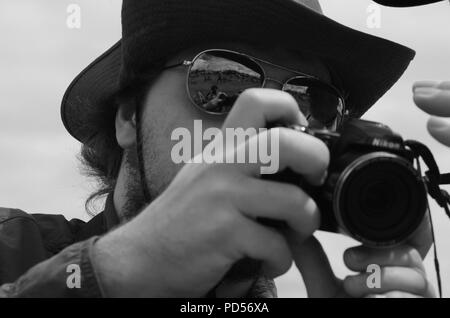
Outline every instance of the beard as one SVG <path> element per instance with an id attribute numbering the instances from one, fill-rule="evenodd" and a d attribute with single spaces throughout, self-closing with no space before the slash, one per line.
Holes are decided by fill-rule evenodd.
<path id="1" fill-rule="evenodd" d="M 125 187 L 125 202 L 123 206 L 120 214 L 120 218 L 122 222 L 127 222 L 131 220 L 141 212 L 149 203 L 145 199 L 141 184 L 141 177 L 139 172 L 138 165 L 137 152 L 129 150 L 124 153 L 124 169 L 126 170 L 127 180 Z"/>
<path id="2" fill-rule="evenodd" d="M 181 167 L 173 166 L 168 166 L 160 157 L 153 147 L 142 147 L 143 155 L 144 159 L 142 163 L 145 172 L 140 173 L 140 165 L 137 147 L 124 152 L 124 169 L 126 170 L 127 180 L 125 187 L 125 200 L 120 217 L 125 222 L 129 221 L 139 214 L 161 194 L 164 192 Z M 145 178 L 146 187 L 148 192 L 145 196 L 144 191 L 142 178 Z M 144 142 L 151 144 L 155 141 L 150 138 Z"/>

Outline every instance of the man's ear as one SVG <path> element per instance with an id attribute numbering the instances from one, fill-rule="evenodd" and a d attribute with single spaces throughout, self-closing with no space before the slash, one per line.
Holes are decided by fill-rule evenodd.
<path id="1" fill-rule="evenodd" d="M 116 134 L 116 138 L 118 143 L 121 148 L 126 149 L 131 147 L 136 144 L 136 116 L 134 108 L 124 105 L 119 107 L 117 112 L 115 122 Z"/>

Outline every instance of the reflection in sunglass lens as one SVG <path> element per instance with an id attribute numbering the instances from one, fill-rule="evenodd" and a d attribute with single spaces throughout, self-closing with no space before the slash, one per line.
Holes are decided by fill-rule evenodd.
<path id="1" fill-rule="evenodd" d="M 209 51 L 202 54 L 196 58 L 191 66 L 188 77 L 188 87 L 190 96 L 196 105 L 205 111 L 216 114 L 224 114 L 228 113 L 234 104 L 240 93 L 249 88 L 261 87 L 263 80 L 263 73 L 260 67 L 250 59 L 244 57 L 234 53 L 223 51 Z"/>
<path id="2" fill-rule="evenodd" d="M 325 127 L 328 127 L 334 123 L 336 119 L 339 119 L 342 103 L 341 99 L 336 92 L 325 84 L 315 79 L 305 78 L 295 78 L 288 81 L 284 86 L 283 90 L 291 94 L 296 100 L 302 113 L 312 122 L 321 124 Z"/>

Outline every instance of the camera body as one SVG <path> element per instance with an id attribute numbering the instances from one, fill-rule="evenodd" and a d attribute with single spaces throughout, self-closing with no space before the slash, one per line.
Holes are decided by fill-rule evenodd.
<path id="1" fill-rule="evenodd" d="M 414 154 L 406 147 L 402 137 L 395 133 L 388 127 L 379 123 L 356 119 L 349 119 L 335 132 L 322 129 L 312 129 L 301 126 L 289 126 L 291 129 L 314 136 L 322 140 L 328 147 L 331 155 L 327 179 L 321 187 L 314 187 L 308 184 L 298 175 L 288 169 L 269 178 L 273 180 L 295 184 L 307 192 L 316 202 L 321 212 L 321 230 L 347 234 L 368 246 L 381 247 L 397 245 L 408 239 L 417 229 L 424 219 L 427 208 L 427 190 L 421 174 L 414 166 Z"/>

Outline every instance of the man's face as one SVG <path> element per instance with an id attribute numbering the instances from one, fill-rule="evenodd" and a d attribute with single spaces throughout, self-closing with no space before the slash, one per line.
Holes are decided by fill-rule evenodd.
<path id="1" fill-rule="evenodd" d="M 212 127 L 220 128 L 226 116 L 211 115 L 201 111 L 192 104 L 186 90 L 186 82 L 187 68 L 182 66 L 164 71 L 153 83 L 149 89 L 144 102 L 142 118 L 143 153 L 147 182 L 151 198 L 158 196 L 168 185 L 182 167 L 181 163 L 176 165 L 171 158 L 172 147 L 179 141 L 171 141 L 171 135 L 174 130 L 181 127 L 187 128 L 191 133 L 192 138 L 194 138 L 194 120 L 201 120 L 203 130 Z M 279 48 L 264 49 L 238 43 L 217 43 L 213 45 L 201 46 L 184 51 L 170 60 L 166 65 L 173 65 L 185 60 L 190 60 L 200 52 L 207 49 L 226 49 L 243 53 L 295 70 L 314 76 L 328 83 L 331 82 L 330 75 L 325 65 L 317 58 L 303 54 L 295 53 Z M 282 82 L 297 74 L 264 64 L 262 66 L 266 72 L 266 76 Z M 281 89 L 281 85 L 275 82 L 269 81 L 265 87 L 270 88 Z"/>
<path id="2" fill-rule="evenodd" d="M 191 133 L 191 137 L 194 138 L 194 121 L 201 120 L 203 131 L 212 127 L 221 128 L 226 116 L 212 115 L 204 112 L 192 104 L 186 90 L 187 67 L 180 66 L 166 70 L 159 75 L 148 90 L 144 100 L 141 118 L 142 147 L 146 180 L 148 186 L 150 198 L 154 199 L 164 191 L 182 167 L 182 164 L 175 164 L 171 157 L 172 149 L 180 140 L 171 140 L 172 132 L 178 128 L 187 128 Z M 319 59 L 303 54 L 294 53 L 281 49 L 263 49 L 241 44 L 223 43 L 198 47 L 182 52 L 168 61 L 167 65 L 174 65 L 186 60 L 191 60 L 199 53 L 208 49 L 227 49 L 246 54 L 290 69 L 299 71 L 316 77 L 327 83 L 331 82 L 330 75 L 326 67 Z M 125 219 L 129 219 L 136 215 L 144 204 L 142 200 L 136 158 L 136 154 L 131 151 L 126 154 L 131 157 L 124 161 L 133 169 L 129 169 L 129 183 L 125 185 L 128 195 L 123 213 Z M 258 272 L 259 264 L 249 259 L 244 259 L 227 274 L 226 281 L 233 285 L 237 283 L 238 289 L 246 290 L 254 277 Z M 263 64 L 266 76 L 277 81 L 268 81 L 265 88 L 281 89 L 281 83 L 298 74 Z M 198 154 L 192 152 L 192 157 Z M 204 147 L 207 142 L 203 142 Z"/>

